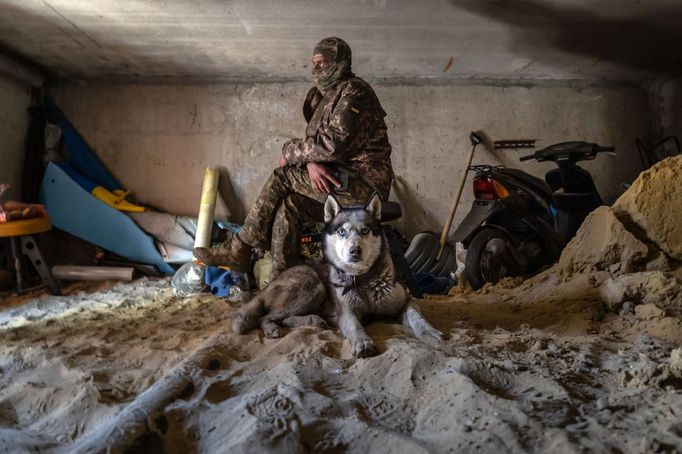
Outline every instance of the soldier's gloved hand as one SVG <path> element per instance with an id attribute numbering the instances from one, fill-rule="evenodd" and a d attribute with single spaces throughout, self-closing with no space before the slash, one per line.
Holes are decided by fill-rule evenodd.
<path id="1" fill-rule="evenodd" d="M 341 185 L 339 181 L 334 176 L 332 171 L 326 166 L 322 164 L 314 162 L 307 163 L 307 168 L 312 186 L 320 192 L 328 193 L 332 192 L 333 187 L 340 187 Z"/>

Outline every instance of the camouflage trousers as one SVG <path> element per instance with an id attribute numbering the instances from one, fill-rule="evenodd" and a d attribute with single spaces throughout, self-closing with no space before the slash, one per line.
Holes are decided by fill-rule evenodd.
<path id="1" fill-rule="evenodd" d="M 251 246 L 271 251 L 273 259 L 272 278 L 285 269 L 299 263 L 300 246 L 299 239 L 304 222 L 324 222 L 324 205 L 327 195 L 313 188 L 306 169 L 296 166 L 288 166 L 275 169 L 273 173 L 263 187 L 259 196 L 249 211 L 239 235 L 242 240 Z M 333 193 L 339 203 L 343 206 L 366 204 L 375 190 L 359 178 L 349 175 L 347 190 Z"/>

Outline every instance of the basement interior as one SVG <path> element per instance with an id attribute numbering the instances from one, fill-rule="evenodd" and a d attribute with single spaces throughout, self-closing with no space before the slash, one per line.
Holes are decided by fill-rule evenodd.
<path id="1" fill-rule="evenodd" d="M 194 0 L 0 0 L 0 452 L 291 453 L 460 453 L 541 452 L 682 453 L 682 3 L 674 0 L 376 0 L 358 1 Z"/>

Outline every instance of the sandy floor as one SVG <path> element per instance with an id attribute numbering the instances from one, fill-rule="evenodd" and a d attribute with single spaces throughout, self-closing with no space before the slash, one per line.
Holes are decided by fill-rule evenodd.
<path id="1" fill-rule="evenodd" d="M 6 452 L 31 449 L 85 451 L 110 445 L 120 450 L 131 444 L 171 452 L 248 452 L 281 451 L 423 452 L 510 451 L 574 452 L 581 450 L 639 452 L 672 450 L 682 445 L 682 379 L 671 372 L 682 359 L 671 362 L 671 352 L 682 342 L 682 322 L 676 317 L 643 318 L 633 314 L 619 316 L 606 312 L 600 299 L 584 298 L 558 306 L 552 303 L 523 304 L 514 294 L 518 288 L 482 295 L 469 292 L 419 301 L 426 317 L 449 336 L 443 343 L 426 343 L 410 337 L 401 325 L 384 322 L 371 324 L 367 330 L 383 351 L 377 358 L 353 359 L 348 344 L 333 330 L 298 328 L 279 340 L 266 340 L 258 330 L 244 337 L 229 333 L 228 318 L 233 309 L 225 300 L 205 295 L 183 299 L 175 297 L 166 280 L 142 281 L 69 297 L 41 297 L 0 313 L 0 444 Z"/>
<path id="2" fill-rule="evenodd" d="M 338 331 L 305 327 L 289 331 L 281 340 L 265 339 L 259 330 L 240 337 L 229 330 L 229 319 L 235 308 L 226 300 L 205 295 L 182 298 L 175 296 L 167 279 L 93 287 L 71 286 L 70 295 L 17 298 L 0 302 L 0 451 L 113 452 L 554 452 L 682 452 L 682 288 L 680 281 L 682 232 L 675 223 L 682 213 L 682 200 L 671 196 L 682 184 L 682 156 L 673 166 L 663 167 L 663 182 L 650 184 L 660 169 L 651 171 L 611 208 L 602 207 L 589 216 L 556 265 L 528 281 L 511 280 L 474 292 L 455 288 L 450 295 L 418 301 L 425 316 L 448 337 L 442 342 L 416 340 L 400 325 L 387 320 L 368 325 L 368 332 L 382 351 L 377 357 L 356 360 Z M 658 197 L 670 201 L 662 206 L 673 226 L 652 210 Z"/>

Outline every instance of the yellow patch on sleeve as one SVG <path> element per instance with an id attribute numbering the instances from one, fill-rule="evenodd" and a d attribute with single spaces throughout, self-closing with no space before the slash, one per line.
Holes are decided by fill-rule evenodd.
<path id="1" fill-rule="evenodd" d="M 357 114 L 361 113 L 360 112 L 357 108 L 353 107 L 349 108 L 352 109 L 350 110 Z"/>

